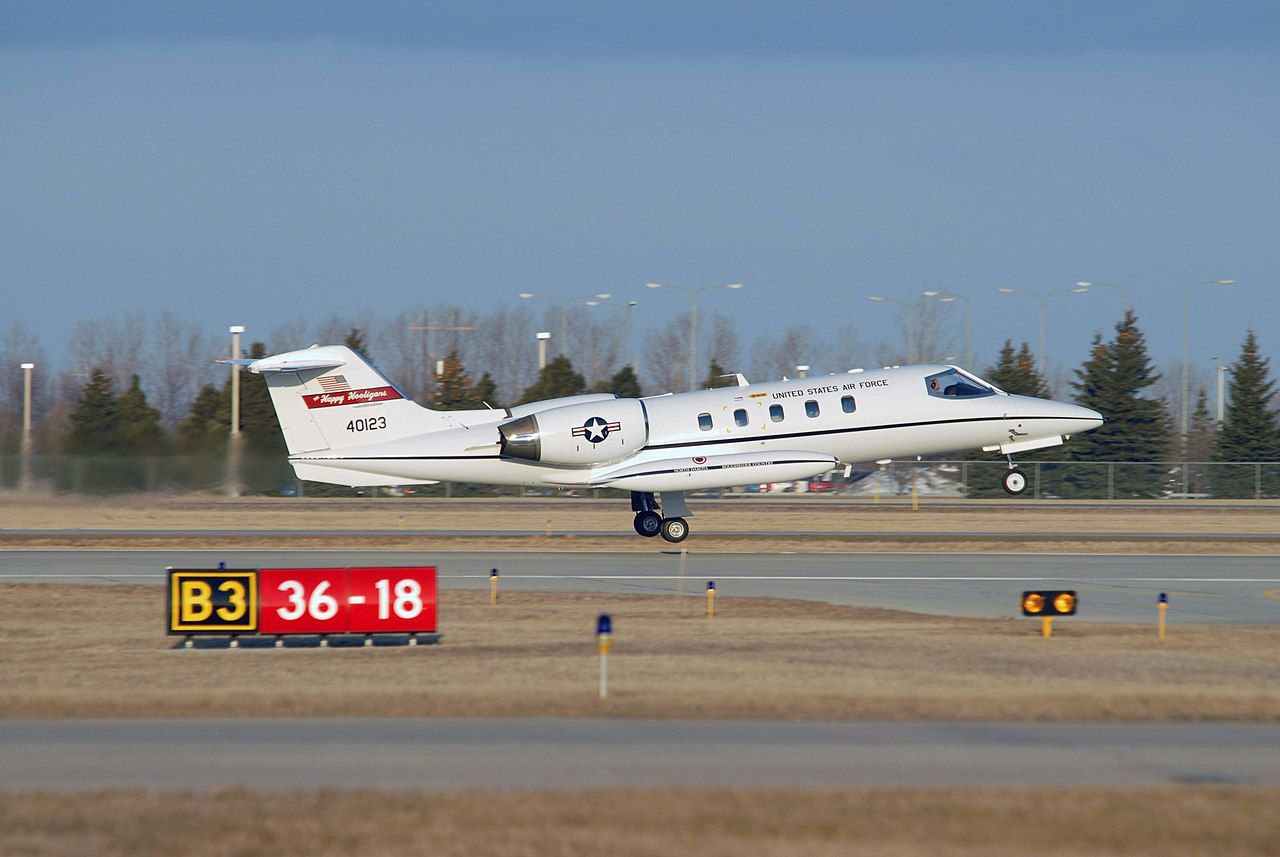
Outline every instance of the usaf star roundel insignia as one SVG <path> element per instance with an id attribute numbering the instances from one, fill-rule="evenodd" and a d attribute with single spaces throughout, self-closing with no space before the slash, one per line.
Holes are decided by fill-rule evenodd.
<path id="1" fill-rule="evenodd" d="M 620 422 L 609 422 L 601 417 L 595 416 L 586 420 L 583 425 L 572 429 L 572 436 L 581 437 L 587 441 L 594 444 L 602 442 L 608 437 L 611 432 L 620 430 Z"/>

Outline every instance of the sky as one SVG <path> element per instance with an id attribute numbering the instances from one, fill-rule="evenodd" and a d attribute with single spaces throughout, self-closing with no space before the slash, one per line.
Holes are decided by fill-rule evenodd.
<path id="1" fill-rule="evenodd" d="M 800 323 L 820 332 L 852 323 L 865 343 L 895 339 L 894 307 L 868 301 L 872 293 L 908 300 L 925 288 L 962 293 L 972 302 L 977 365 L 988 365 L 1004 338 L 1037 340 L 1038 303 L 996 288 L 1062 292 L 1082 278 L 1124 285 L 1161 366 L 1178 359 L 1187 284 L 1232 277 L 1239 285 L 1196 289 L 1191 302 L 1192 361 L 1206 371 L 1212 354 L 1235 355 L 1247 327 L 1259 330 L 1265 353 L 1280 355 L 1280 161 L 1280 15 L 1270 3 L 981 2 L 595 3 L 36 2 L 0 0 L 0 287 L 6 320 L 22 320 L 56 354 L 78 321 L 132 311 L 172 310 L 224 332 L 229 322 L 267 331 L 288 320 L 452 301 L 477 309 L 513 302 L 522 290 L 563 296 L 602 291 L 640 300 L 641 328 L 688 308 L 677 295 L 644 292 L 645 281 L 700 285 L 742 281 L 744 289 L 707 296 L 704 307 L 731 315 L 749 343 Z M 1052 297 L 1048 325 L 1050 362 L 1077 365 L 1095 331 L 1110 329 L 1124 307 L 1118 290 Z"/>

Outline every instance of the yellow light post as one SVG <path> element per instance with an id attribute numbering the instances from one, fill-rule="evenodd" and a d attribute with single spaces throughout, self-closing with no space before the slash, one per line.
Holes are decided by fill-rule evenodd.
<path id="1" fill-rule="evenodd" d="M 495 568 L 491 570 L 490 581 L 490 605 L 496 605 L 498 600 L 499 576 L 499 570 Z"/>
<path id="2" fill-rule="evenodd" d="M 1163 641 L 1166 636 L 1166 616 L 1169 606 L 1167 593 L 1161 592 L 1158 599 L 1158 638 Z"/>
<path id="3" fill-rule="evenodd" d="M 707 610 L 706 614 L 708 619 L 714 618 L 714 602 L 716 590 L 715 582 L 709 580 L 706 587 L 707 603 Z"/>

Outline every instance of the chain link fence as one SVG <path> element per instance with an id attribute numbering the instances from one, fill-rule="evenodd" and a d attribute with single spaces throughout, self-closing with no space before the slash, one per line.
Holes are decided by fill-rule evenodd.
<path id="1" fill-rule="evenodd" d="M 235 474 L 226 456 L 165 456 L 143 457 L 58 455 L 0 455 L 0 489 L 12 491 L 24 488 L 62 494 L 109 495 L 135 493 L 227 493 L 234 483 L 241 494 L 263 496 L 351 496 L 364 491 L 297 480 L 285 457 L 245 455 Z M 1126 462 L 1030 461 L 1018 464 L 1027 475 L 1026 499 L 1280 499 L 1280 462 Z M 703 493 L 715 495 L 805 493 L 815 496 L 865 497 L 928 496 L 956 498 L 1006 498 L 999 482 L 1008 465 L 1002 460 L 944 461 L 912 460 L 854 466 L 847 478 L 841 470 L 803 482 L 763 484 Z M 380 495 L 435 496 L 517 496 L 582 492 L 448 483 L 377 490 Z"/>

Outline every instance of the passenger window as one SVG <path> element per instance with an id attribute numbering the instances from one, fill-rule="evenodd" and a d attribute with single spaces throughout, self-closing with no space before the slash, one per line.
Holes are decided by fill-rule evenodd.
<path id="1" fill-rule="evenodd" d="M 737 426 L 742 427 L 747 426 L 749 421 L 746 409 L 736 409 L 734 412 L 734 420 Z"/>
<path id="2" fill-rule="evenodd" d="M 712 429 L 713 424 L 711 415 L 708 413 L 703 413 L 698 415 L 698 420 L 699 428 L 703 431 L 708 431 Z"/>
<path id="3" fill-rule="evenodd" d="M 777 422 L 781 422 L 784 418 L 784 411 L 782 406 L 778 404 L 770 405 L 769 412 L 772 421 Z"/>
<path id="4" fill-rule="evenodd" d="M 818 402 L 815 400 L 809 400 L 805 402 L 805 410 L 808 417 L 815 418 L 819 416 L 820 411 Z"/>
<path id="5" fill-rule="evenodd" d="M 845 413 L 853 413 L 856 409 L 856 404 L 853 396 L 847 395 L 842 397 L 841 402 L 842 408 Z"/>
<path id="6" fill-rule="evenodd" d="M 929 376 L 925 379 L 927 391 L 930 396 L 942 398 L 974 398 L 995 395 L 994 391 L 974 379 L 961 374 L 955 370 L 950 370 Z"/>

